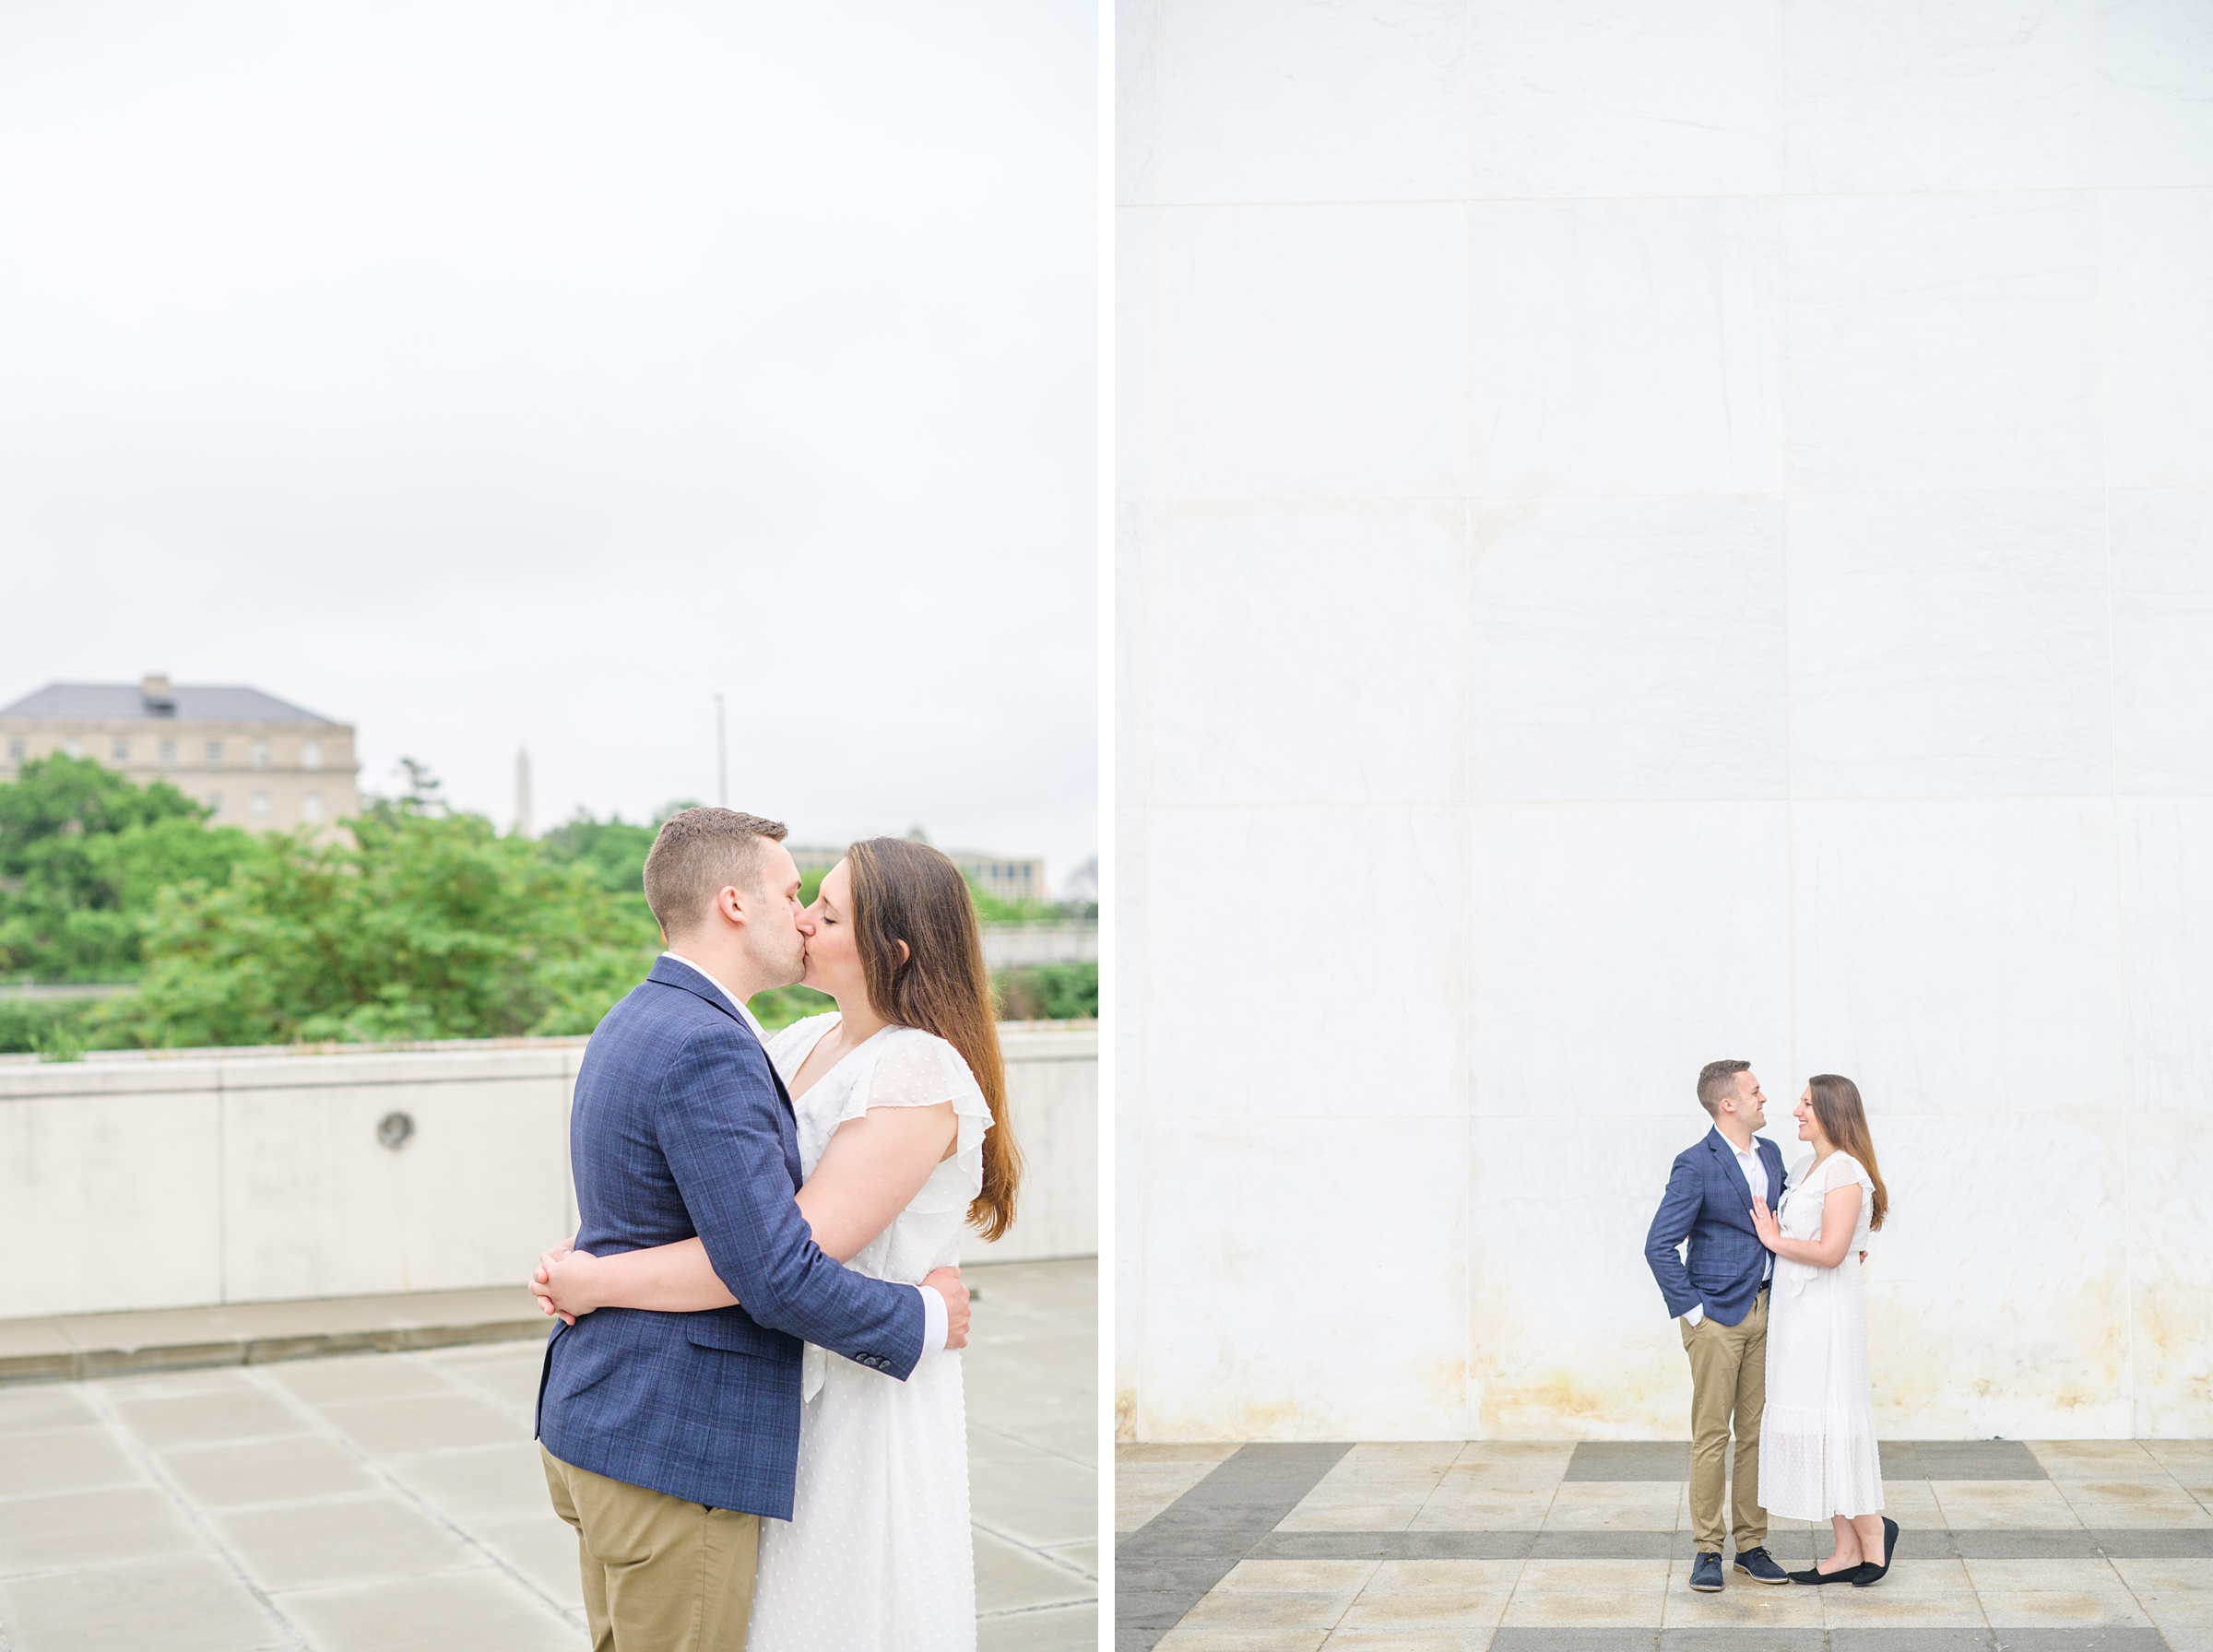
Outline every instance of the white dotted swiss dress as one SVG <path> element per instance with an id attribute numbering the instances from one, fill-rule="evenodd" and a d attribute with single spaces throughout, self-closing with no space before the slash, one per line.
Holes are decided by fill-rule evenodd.
<path id="1" fill-rule="evenodd" d="M 808 1344 L 794 1512 L 790 1523 L 763 1518 L 747 1652 L 974 1652 L 976 1607 L 962 1363 L 956 1351 L 926 1356 L 904 1383 Z M 964 1061 L 949 1043 L 917 1029 L 890 1026 L 865 1042 L 793 1100 L 803 1174 L 811 1176 L 836 1127 L 875 1107 L 953 1103 L 957 1118 L 956 1151 L 936 1167 L 917 1196 L 846 1266 L 873 1278 L 913 1283 L 957 1260 L 962 1225 L 982 1180 L 982 1141 L 991 1121 L 987 1102 Z M 766 1052 L 787 1083 L 838 1017 L 831 1013 L 800 1021 L 771 1036 Z"/>
<path id="2" fill-rule="evenodd" d="M 1857 1183 L 1862 1190 L 1856 1231 L 1841 1262 L 1832 1269 L 1777 1257 L 1767 1330 L 1766 1395 L 1759 1439 L 1758 1482 L 1762 1501 L 1769 1515 L 1811 1522 L 1878 1513 L 1884 1503 L 1872 1405 L 1864 1279 L 1858 1253 L 1868 1247 L 1874 1183 L 1857 1160 L 1839 1150 L 1817 1163 L 1809 1157 L 1791 1171 L 1776 1215 L 1782 1237 L 1809 1241 L 1820 1239 L 1828 1192 Z"/>

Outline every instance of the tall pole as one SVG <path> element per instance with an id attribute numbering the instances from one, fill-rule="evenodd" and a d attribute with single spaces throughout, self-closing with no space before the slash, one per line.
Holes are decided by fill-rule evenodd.
<path id="1" fill-rule="evenodd" d="M 717 692 L 715 697 L 717 736 L 717 806 L 728 808 L 728 781 L 727 734 L 723 694 Z"/>

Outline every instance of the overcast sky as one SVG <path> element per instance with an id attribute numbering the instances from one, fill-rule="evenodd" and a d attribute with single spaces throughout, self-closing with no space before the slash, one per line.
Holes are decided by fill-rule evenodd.
<path id="1" fill-rule="evenodd" d="M 359 727 L 364 788 L 389 791 L 400 755 L 429 761 L 457 802 L 510 821 L 516 748 L 528 745 L 540 828 L 580 807 L 637 819 L 669 797 L 715 798 L 714 693 L 730 697 L 730 803 L 783 817 L 807 840 L 924 825 L 941 844 L 1048 855 L 1056 879 L 1095 849 L 1095 11 L 1088 0 L 933 0 L 920 4 L 398 3 L 352 6 L 17 0 L 0 7 L 0 704 L 53 680 L 244 682 Z"/>

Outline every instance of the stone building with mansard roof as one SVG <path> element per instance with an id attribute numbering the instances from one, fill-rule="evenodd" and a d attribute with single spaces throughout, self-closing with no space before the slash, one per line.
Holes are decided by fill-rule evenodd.
<path id="1" fill-rule="evenodd" d="M 0 781 L 13 780 L 25 761 L 57 751 L 94 759 L 142 784 L 160 778 L 212 808 L 214 821 L 260 830 L 291 830 L 305 825 L 322 833 L 359 809 L 353 728 L 243 685 L 172 685 L 164 675 L 148 675 L 138 685 L 53 683 L 0 710 Z"/>

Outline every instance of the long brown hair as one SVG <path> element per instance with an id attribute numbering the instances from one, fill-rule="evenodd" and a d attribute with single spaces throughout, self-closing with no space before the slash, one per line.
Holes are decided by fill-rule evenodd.
<path id="1" fill-rule="evenodd" d="M 990 1241 L 1002 1236 L 1013 1221 L 1023 1160 L 1011 1133 L 992 991 L 973 900 L 962 874 L 942 852 L 913 840 L 882 837 L 851 844 L 846 857 L 854 909 L 851 916 L 870 1002 L 887 1021 L 941 1036 L 962 1056 L 988 1103 L 993 1124 L 985 1136 L 981 1190 L 969 1208 L 967 1221 Z"/>
<path id="2" fill-rule="evenodd" d="M 1836 1150 L 1849 1153 L 1865 1170 L 1873 1186 L 1870 1229 L 1881 1229 L 1888 1211 L 1888 1193 L 1876 1161 L 1859 1091 L 1853 1081 L 1838 1074 L 1815 1075 L 1808 1082 L 1812 1107 L 1824 1135 Z"/>

